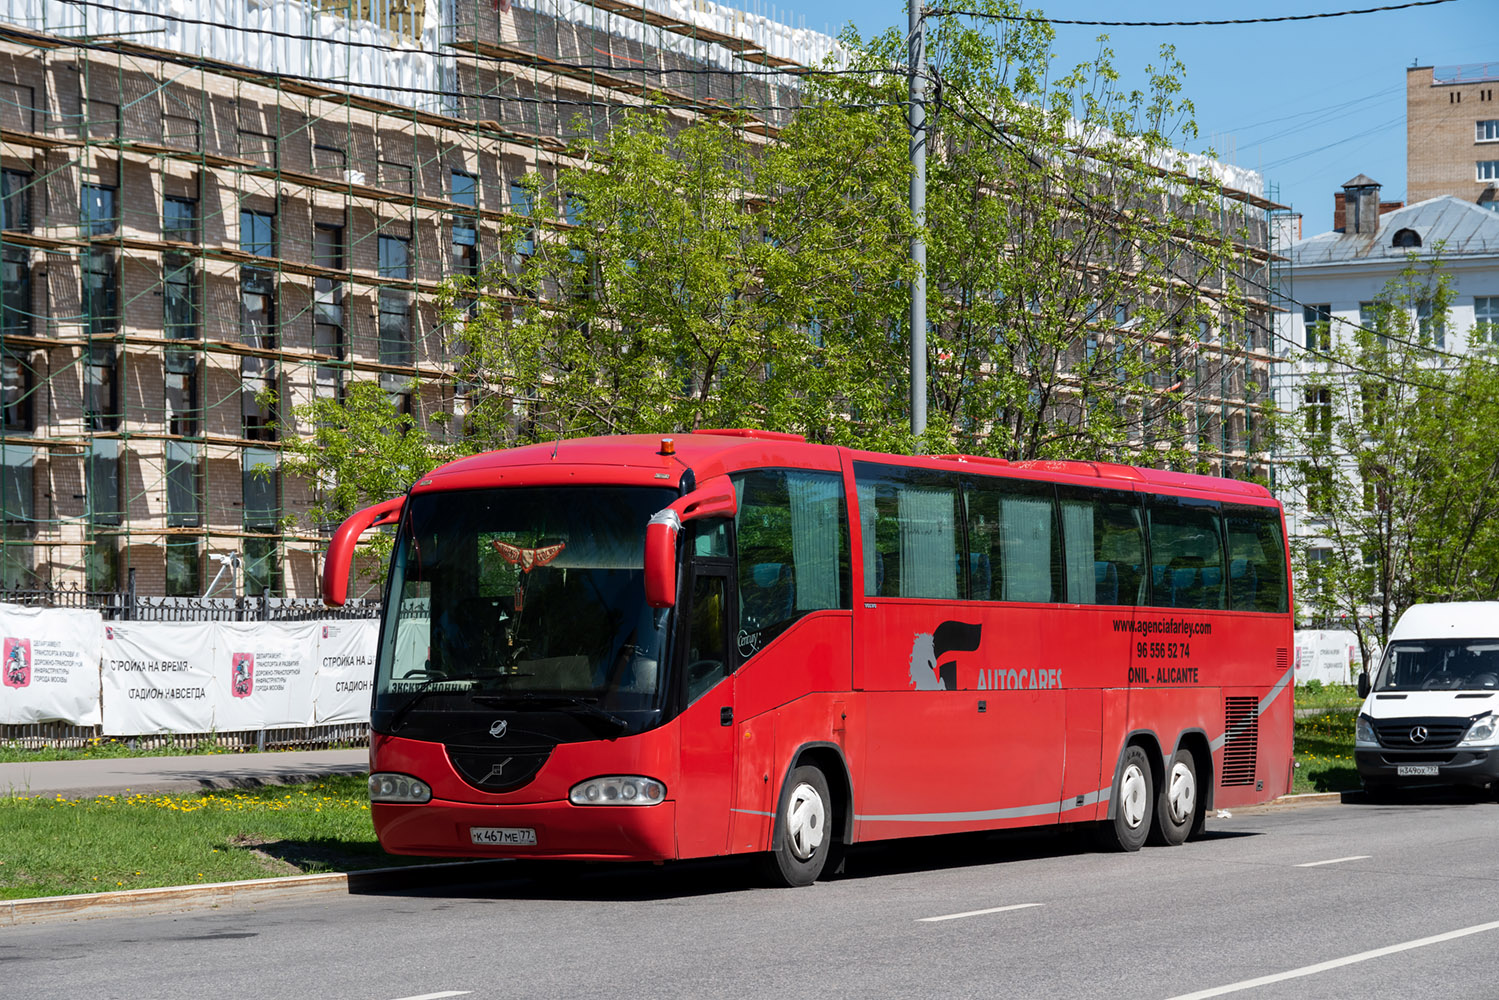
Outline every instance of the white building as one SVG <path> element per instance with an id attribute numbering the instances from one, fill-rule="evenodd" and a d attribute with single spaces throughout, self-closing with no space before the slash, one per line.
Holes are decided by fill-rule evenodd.
<path id="1" fill-rule="evenodd" d="M 1288 310 L 1277 317 L 1277 336 L 1289 362 L 1281 366 L 1274 386 L 1279 411 L 1294 415 L 1311 403 L 1308 377 L 1320 367 L 1319 355 L 1334 346 L 1350 342 L 1357 327 L 1372 325 L 1372 305 L 1393 278 L 1397 278 L 1413 258 L 1424 263 L 1439 256 L 1450 281 L 1450 305 L 1445 327 L 1430 330 L 1435 347 L 1455 354 L 1468 352 L 1480 337 L 1499 343 L 1499 214 L 1452 196 L 1441 196 L 1407 206 L 1379 202 L 1379 184 L 1362 174 L 1345 184 L 1338 200 L 1338 229 L 1292 243 L 1288 251 L 1292 267 L 1277 288 Z M 1305 515 L 1302 497 L 1282 488 L 1293 552 L 1303 548 L 1313 560 L 1331 553 L 1320 541 L 1320 525 Z M 1415 306 L 1412 329 L 1424 324 L 1424 308 Z M 1275 456 L 1282 467 L 1298 458 L 1291 453 Z"/>

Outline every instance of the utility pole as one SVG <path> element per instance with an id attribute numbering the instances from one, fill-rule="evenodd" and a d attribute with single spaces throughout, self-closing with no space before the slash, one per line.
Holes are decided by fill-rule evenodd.
<path id="1" fill-rule="evenodd" d="M 909 0 L 909 105 L 911 175 L 909 201 L 911 214 L 917 230 L 911 241 L 911 257 L 915 271 L 911 291 L 910 313 L 911 349 L 911 431 L 918 440 L 925 430 L 927 422 L 926 319 L 926 245 L 922 229 L 925 223 L 926 167 L 926 131 L 924 101 L 924 78 L 926 69 L 924 7 L 919 0 Z"/>

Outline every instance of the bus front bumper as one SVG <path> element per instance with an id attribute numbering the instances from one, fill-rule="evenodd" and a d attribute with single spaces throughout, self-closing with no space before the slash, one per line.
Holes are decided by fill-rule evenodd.
<path id="1" fill-rule="evenodd" d="M 371 809 L 374 826 L 382 848 L 392 854 L 478 858 L 545 858 L 583 860 L 668 860 L 676 857 L 675 802 L 668 800 L 652 806 L 576 806 L 564 801 L 495 806 L 434 799 L 422 805 L 373 803 Z"/>
<path id="2" fill-rule="evenodd" d="M 1454 749 L 1437 752 L 1429 751 L 1408 751 L 1370 748 L 1355 750 L 1355 761 L 1361 780 L 1382 784 L 1456 784 L 1482 786 L 1499 781 L 1499 751 L 1492 748 Z M 1435 769 L 1435 773 L 1420 773 L 1419 769 Z"/>

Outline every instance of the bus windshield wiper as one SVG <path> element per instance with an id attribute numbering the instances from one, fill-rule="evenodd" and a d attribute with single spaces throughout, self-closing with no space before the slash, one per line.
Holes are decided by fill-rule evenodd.
<path id="1" fill-rule="evenodd" d="M 565 695 L 543 695 L 530 692 L 515 692 L 502 695 L 477 695 L 472 699 L 474 703 L 490 706 L 503 707 L 519 703 L 529 707 L 561 709 L 569 713 L 605 724 L 608 728 L 604 735 L 614 735 L 628 729 L 631 723 L 597 706 L 597 700 Z"/>
<path id="2" fill-rule="evenodd" d="M 396 709 L 388 724 L 390 733 L 394 734 L 411 710 L 429 694 L 441 690 L 436 685 L 449 683 L 484 680 L 480 675 L 430 676 L 411 691 L 409 699 Z M 450 693 L 466 693 L 469 689 L 463 691 Z"/>

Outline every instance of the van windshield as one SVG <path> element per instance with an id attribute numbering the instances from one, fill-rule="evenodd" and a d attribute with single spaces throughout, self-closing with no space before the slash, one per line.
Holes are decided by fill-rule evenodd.
<path id="1" fill-rule="evenodd" d="M 1395 641 L 1386 648 L 1374 686 L 1375 691 L 1447 690 L 1490 690 L 1499 688 L 1499 639 L 1442 639 L 1438 640 Z"/>

